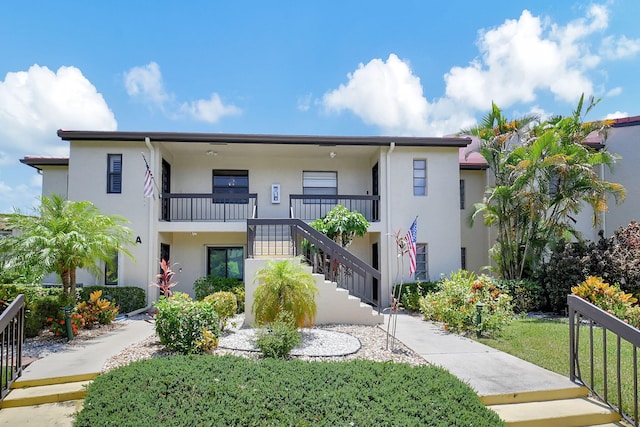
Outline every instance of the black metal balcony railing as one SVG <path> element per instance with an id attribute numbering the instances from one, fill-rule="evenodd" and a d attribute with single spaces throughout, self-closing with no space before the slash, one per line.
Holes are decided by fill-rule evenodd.
<path id="1" fill-rule="evenodd" d="M 166 221 L 182 222 L 215 221 L 225 222 L 242 221 L 257 216 L 257 194 L 253 193 L 233 194 L 189 194 L 163 193 L 161 201 L 161 220 Z"/>
<path id="2" fill-rule="evenodd" d="M 379 222 L 379 204 L 380 196 L 376 195 L 310 195 L 292 194 L 290 197 L 290 208 L 293 218 L 297 218 L 305 221 L 311 221 L 322 217 L 337 205 L 341 205 L 352 211 L 357 211 L 364 215 L 367 220 L 371 222 Z"/>
<path id="3" fill-rule="evenodd" d="M 640 425 L 638 409 L 638 348 L 640 344 L 640 330 L 630 325 L 581 298 L 574 295 L 568 295 L 570 338 L 570 379 L 586 386 L 596 396 L 620 414 L 627 422 L 636 427 Z M 585 335 L 581 343 L 582 331 Z"/>
<path id="4" fill-rule="evenodd" d="M 249 259 L 258 256 L 301 256 L 312 266 L 314 273 L 324 274 L 327 279 L 335 282 L 340 287 L 348 290 L 350 294 L 359 298 L 364 302 L 381 309 L 380 297 L 381 293 L 381 277 L 380 272 L 301 220 L 297 219 L 248 219 L 247 224 L 247 255 Z"/>
<path id="5" fill-rule="evenodd" d="M 0 400 L 4 398 L 8 393 L 12 383 L 18 379 L 22 372 L 22 355 L 24 335 L 24 324 L 25 302 L 23 294 L 19 294 L 11 304 L 4 310 L 0 316 L 0 366 L 2 370 L 0 385 Z"/>

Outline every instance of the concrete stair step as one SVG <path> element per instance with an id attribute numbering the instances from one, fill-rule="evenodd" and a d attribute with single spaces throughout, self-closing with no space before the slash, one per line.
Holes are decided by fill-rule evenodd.
<path id="1" fill-rule="evenodd" d="M 511 427 L 543 427 L 554 426 L 561 427 L 595 425 L 620 422 L 621 416 L 603 403 L 591 398 L 583 397 L 577 398 L 504 404 L 487 406 L 497 413 L 506 424 Z"/>
<path id="2" fill-rule="evenodd" d="M 480 399 L 485 406 L 530 402 L 545 401 L 567 399 L 589 397 L 589 391 L 585 386 L 577 386 L 573 387 L 549 390 L 527 391 L 522 392 L 488 395 L 480 396 Z"/>
<path id="3" fill-rule="evenodd" d="M 14 389 L 10 392 L 0 404 L 0 408 L 7 408 L 38 405 L 48 403 L 60 402 L 72 400 L 83 399 L 86 395 L 86 387 L 92 381 L 80 381 L 68 383 L 38 386 Z"/>
<path id="4" fill-rule="evenodd" d="M 99 373 L 89 373 L 80 375 L 66 376 L 18 381 L 14 382 L 9 393 L 0 403 L 0 408 L 10 408 L 39 405 L 53 403 L 83 399 L 86 394 L 86 387 Z"/>

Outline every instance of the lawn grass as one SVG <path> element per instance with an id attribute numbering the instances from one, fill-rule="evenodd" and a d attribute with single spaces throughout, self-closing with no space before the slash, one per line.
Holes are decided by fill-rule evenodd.
<path id="1" fill-rule="evenodd" d="M 562 375 L 569 377 L 569 324 L 567 319 L 550 320 L 525 318 L 514 320 L 497 338 L 479 338 L 480 342 Z M 633 345 L 622 340 L 621 351 L 622 406 L 624 413 L 633 414 Z M 606 340 L 607 376 L 608 399 L 618 407 L 616 370 L 617 372 L 616 336 L 608 331 Z M 603 333 L 601 328 L 593 328 L 594 346 L 594 381 L 595 389 L 600 395 L 604 393 Z M 589 327 L 585 325 L 580 327 L 580 337 L 579 356 L 582 377 L 585 382 L 590 383 Z"/>
<path id="2" fill-rule="evenodd" d="M 404 364 L 358 360 L 345 362 L 314 362 L 274 359 L 254 360 L 231 356 L 190 355 L 160 358 L 140 361 L 97 377 L 89 387 L 83 410 L 77 415 L 76 426 L 205 426 L 484 426 L 504 426 L 497 414 L 484 407 L 473 390 L 443 369 L 431 366 L 412 366 Z"/>

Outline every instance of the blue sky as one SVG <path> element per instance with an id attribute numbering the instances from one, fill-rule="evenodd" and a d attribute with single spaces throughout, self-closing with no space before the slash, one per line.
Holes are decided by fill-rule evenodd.
<path id="1" fill-rule="evenodd" d="M 204 1 L 27 1 L 11 1 L 0 7 L 0 212 L 11 212 L 15 206 L 26 211 L 35 204 L 41 188 L 40 176 L 17 160 L 27 155 L 66 155 L 69 147 L 55 135 L 57 129 L 360 135 L 446 135 L 473 124 L 489 110 L 492 99 L 511 117 L 533 112 L 544 114 L 570 114 L 581 93 L 604 98 L 587 119 L 639 115 L 640 71 L 640 4 L 637 0 L 565 1 L 405 1 Z"/>

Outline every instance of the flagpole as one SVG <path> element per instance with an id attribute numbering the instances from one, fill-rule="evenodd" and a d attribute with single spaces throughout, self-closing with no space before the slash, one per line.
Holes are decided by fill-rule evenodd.
<path id="1" fill-rule="evenodd" d="M 162 198 L 162 194 L 153 174 L 152 172 L 151 174 L 151 179 L 159 196 L 159 198 Z M 148 163 L 146 158 L 143 152 L 141 152 L 141 155 L 145 163 L 147 170 L 151 171 L 151 170 Z"/>

